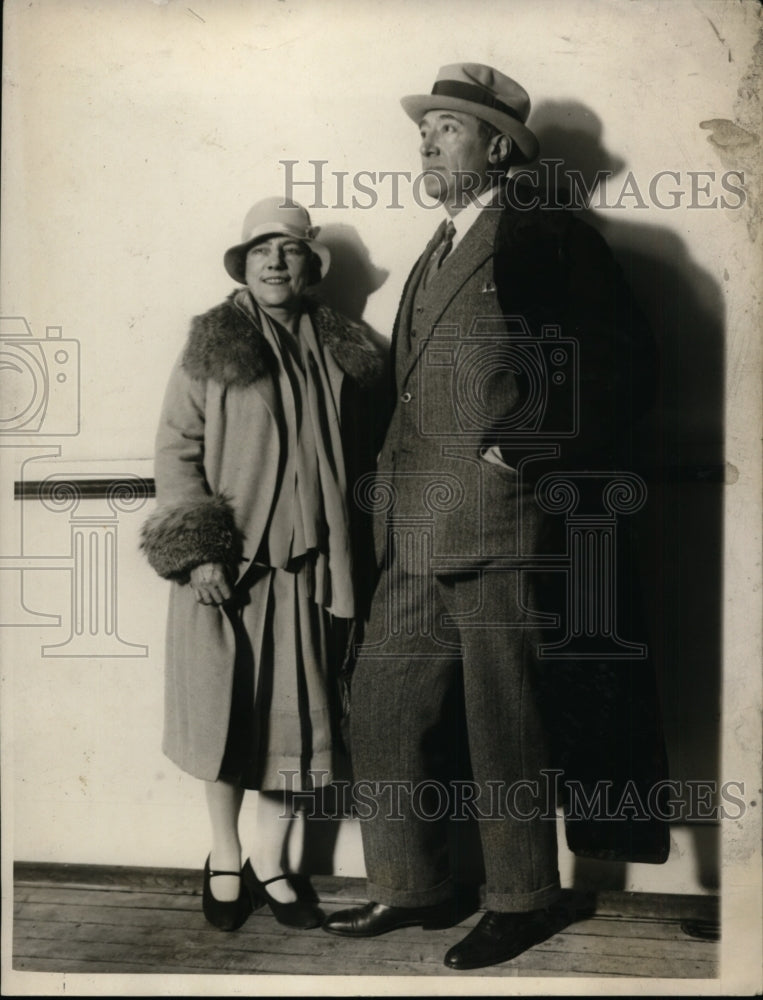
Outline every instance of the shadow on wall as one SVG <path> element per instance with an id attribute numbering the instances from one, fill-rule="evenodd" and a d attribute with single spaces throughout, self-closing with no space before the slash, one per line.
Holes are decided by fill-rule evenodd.
<path id="1" fill-rule="evenodd" d="M 384 357 L 388 357 L 389 341 L 367 324 L 363 317 L 369 296 L 382 287 L 390 272 L 373 264 L 368 249 L 355 228 L 345 224 L 331 224 L 320 228 L 320 240 L 327 245 L 331 253 L 331 263 L 328 273 L 316 290 L 316 297 L 357 323 L 361 323 Z M 306 802 L 304 846 L 297 870 L 304 876 L 334 874 L 337 870 L 335 857 L 342 816 L 349 816 L 349 810 L 337 788 L 330 787 L 315 792 Z M 303 884 L 303 891 L 309 892 L 308 884 Z M 347 781 L 351 778 L 348 762 Z"/>
<path id="2" fill-rule="evenodd" d="M 331 253 L 331 264 L 327 275 L 319 287 L 320 298 L 329 305 L 356 322 L 363 322 L 370 335 L 380 348 L 386 352 L 389 342 L 366 324 L 363 319 L 368 298 L 384 284 L 389 275 L 389 271 L 376 267 L 371 261 L 369 251 L 354 227 L 344 224 L 334 224 L 321 227 L 320 238 L 329 248 Z"/>
<path id="3" fill-rule="evenodd" d="M 721 682 L 721 620 L 724 451 L 724 304 L 719 283 L 693 262 L 683 239 L 671 228 L 659 225 L 660 208 L 649 202 L 648 225 L 622 219 L 615 208 L 597 214 L 582 206 L 581 216 L 602 233 L 611 248 L 653 328 L 659 348 L 661 381 L 656 408 L 641 431 L 639 472 L 648 483 L 649 501 L 633 523 L 651 648 L 658 671 L 671 779 L 683 783 L 689 781 L 718 782 L 719 770 Z M 607 205 L 616 202 L 627 175 L 625 162 L 602 146 L 602 121 L 585 105 L 570 101 L 541 103 L 530 121 L 539 138 L 543 161 L 562 160 L 556 168 L 559 202 L 563 203 L 564 171 L 578 170 L 588 190 L 596 190 L 597 171 L 609 171 Z M 707 829 L 695 828 L 697 876 L 705 888 L 718 888 L 720 863 L 714 836 L 715 858 L 709 859 Z M 611 864 L 610 888 L 622 887 L 625 876 L 623 865 Z M 639 190 L 648 192 L 650 177 L 635 177 Z M 576 875 L 585 881 L 588 866 L 580 865 Z M 554 168 L 546 167 L 539 175 L 554 177 Z"/>

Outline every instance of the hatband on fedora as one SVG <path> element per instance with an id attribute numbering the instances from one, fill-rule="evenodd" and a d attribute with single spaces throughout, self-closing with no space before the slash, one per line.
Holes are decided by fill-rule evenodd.
<path id="1" fill-rule="evenodd" d="M 307 210 L 299 204 L 280 197 L 269 197 L 258 202 L 247 212 L 242 229 L 242 241 L 225 252 L 224 259 L 224 266 L 229 275 L 240 283 L 245 284 L 245 261 L 247 252 L 256 242 L 269 236 L 283 235 L 297 239 L 304 243 L 317 255 L 321 262 L 321 278 L 325 277 L 330 265 L 331 256 L 328 247 L 315 238 L 319 232 L 319 227 L 313 227 Z"/>
<path id="2" fill-rule="evenodd" d="M 538 157 L 539 145 L 536 136 L 525 124 L 530 112 L 530 99 L 523 87 L 511 78 L 489 66 L 473 63 L 458 63 L 441 67 L 431 93 L 427 95 L 412 95 L 401 98 L 401 103 L 407 114 L 418 124 L 427 112 L 435 110 L 449 110 L 467 112 L 491 124 L 513 139 L 524 161 L 529 162 Z"/>

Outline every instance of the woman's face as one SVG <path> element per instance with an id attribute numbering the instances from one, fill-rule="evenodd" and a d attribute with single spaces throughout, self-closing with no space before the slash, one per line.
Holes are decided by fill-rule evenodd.
<path id="1" fill-rule="evenodd" d="M 267 311 L 293 313 L 299 310 L 302 295 L 309 282 L 310 252 L 307 246 L 299 240 L 286 236 L 272 236 L 255 244 L 247 253 L 245 269 L 246 282 L 258 304 Z"/>

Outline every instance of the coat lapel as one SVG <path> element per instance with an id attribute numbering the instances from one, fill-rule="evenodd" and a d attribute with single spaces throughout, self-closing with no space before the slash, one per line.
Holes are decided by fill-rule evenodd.
<path id="1" fill-rule="evenodd" d="M 469 279 L 494 253 L 495 238 L 501 215 L 499 209 L 484 209 L 458 245 L 450 254 L 440 269 L 428 282 L 429 292 L 426 309 L 421 319 L 421 326 L 427 333 L 419 339 L 408 357 L 403 378 L 407 378 L 432 334 L 433 329 L 439 319 Z M 412 280 L 417 271 L 419 278 L 435 244 L 444 230 L 444 222 L 413 271 L 409 282 L 413 291 L 418 286 Z M 410 310 L 413 294 L 409 293 L 408 297 L 410 301 L 402 306 Z"/>
<path id="2" fill-rule="evenodd" d="M 430 281 L 429 287 L 431 291 L 427 311 L 433 322 L 437 321 L 471 276 L 494 252 L 496 233 L 501 214 L 499 209 L 484 209 L 459 244 L 446 260 Z"/>
<path id="3" fill-rule="evenodd" d="M 410 323 L 410 316 L 415 292 L 421 280 L 423 273 L 434 250 L 443 238 L 446 222 L 442 221 L 431 238 L 423 252 L 414 265 L 407 279 L 401 296 L 400 303 L 393 327 L 393 339 L 397 339 L 401 323 L 404 317 L 406 328 Z"/>

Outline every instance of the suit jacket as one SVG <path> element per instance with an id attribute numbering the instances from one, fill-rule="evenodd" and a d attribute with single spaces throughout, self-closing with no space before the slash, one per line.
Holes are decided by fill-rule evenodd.
<path id="1" fill-rule="evenodd" d="M 387 514 L 399 522 L 418 521 L 431 525 L 436 555 L 480 563 L 492 555 L 516 554 L 517 490 L 525 495 L 543 472 L 558 471 L 631 469 L 632 425 L 654 400 L 656 381 L 656 356 L 653 338 L 607 245 L 594 229 L 567 211 L 485 208 L 421 296 L 415 293 L 440 230 L 413 269 L 404 290 L 393 333 L 391 377 L 388 387 L 391 418 L 379 458 L 377 484 L 387 487 L 388 502 L 375 518 L 377 553 L 384 551 Z M 511 471 L 484 458 L 486 451 L 497 445 Z"/>
<path id="2" fill-rule="evenodd" d="M 566 210 L 485 208 L 421 295 L 418 283 L 442 231 L 437 232 L 408 277 L 394 327 L 388 397 L 391 416 L 378 462 L 375 540 L 379 559 L 407 532 L 407 540 L 426 538 L 426 549 L 406 564 L 410 572 L 427 572 L 428 560 L 453 572 L 478 568 L 498 556 L 531 555 L 539 540 L 522 538 L 522 504 L 535 503 L 534 486 L 545 472 L 572 474 L 633 469 L 633 425 L 652 403 L 656 392 L 656 352 L 652 335 L 606 243 L 593 228 Z M 546 663 L 539 678 L 557 766 L 590 797 L 600 781 L 611 782 L 614 798 L 631 783 L 644 796 L 667 772 L 653 664 L 648 661 Z M 667 827 L 660 820 L 628 822 L 568 816 L 568 844 L 576 853 L 600 858 L 662 862 L 668 855 Z M 626 562 L 619 560 L 620 577 L 630 585 L 627 607 L 637 608 Z M 562 552 L 564 521 L 556 519 L 563 533 L 547 543 L 546 552 Z M 564 601 L 557 587 L 561 574 L 548 574 L 555 579 L 547 598 Z M 634 612 L 633 636 L 643 639 L 639 617 Z M 505 464 L 488 461 L 498 450 Z M 525 195 L 508 205 L 529 202 Z"/>

